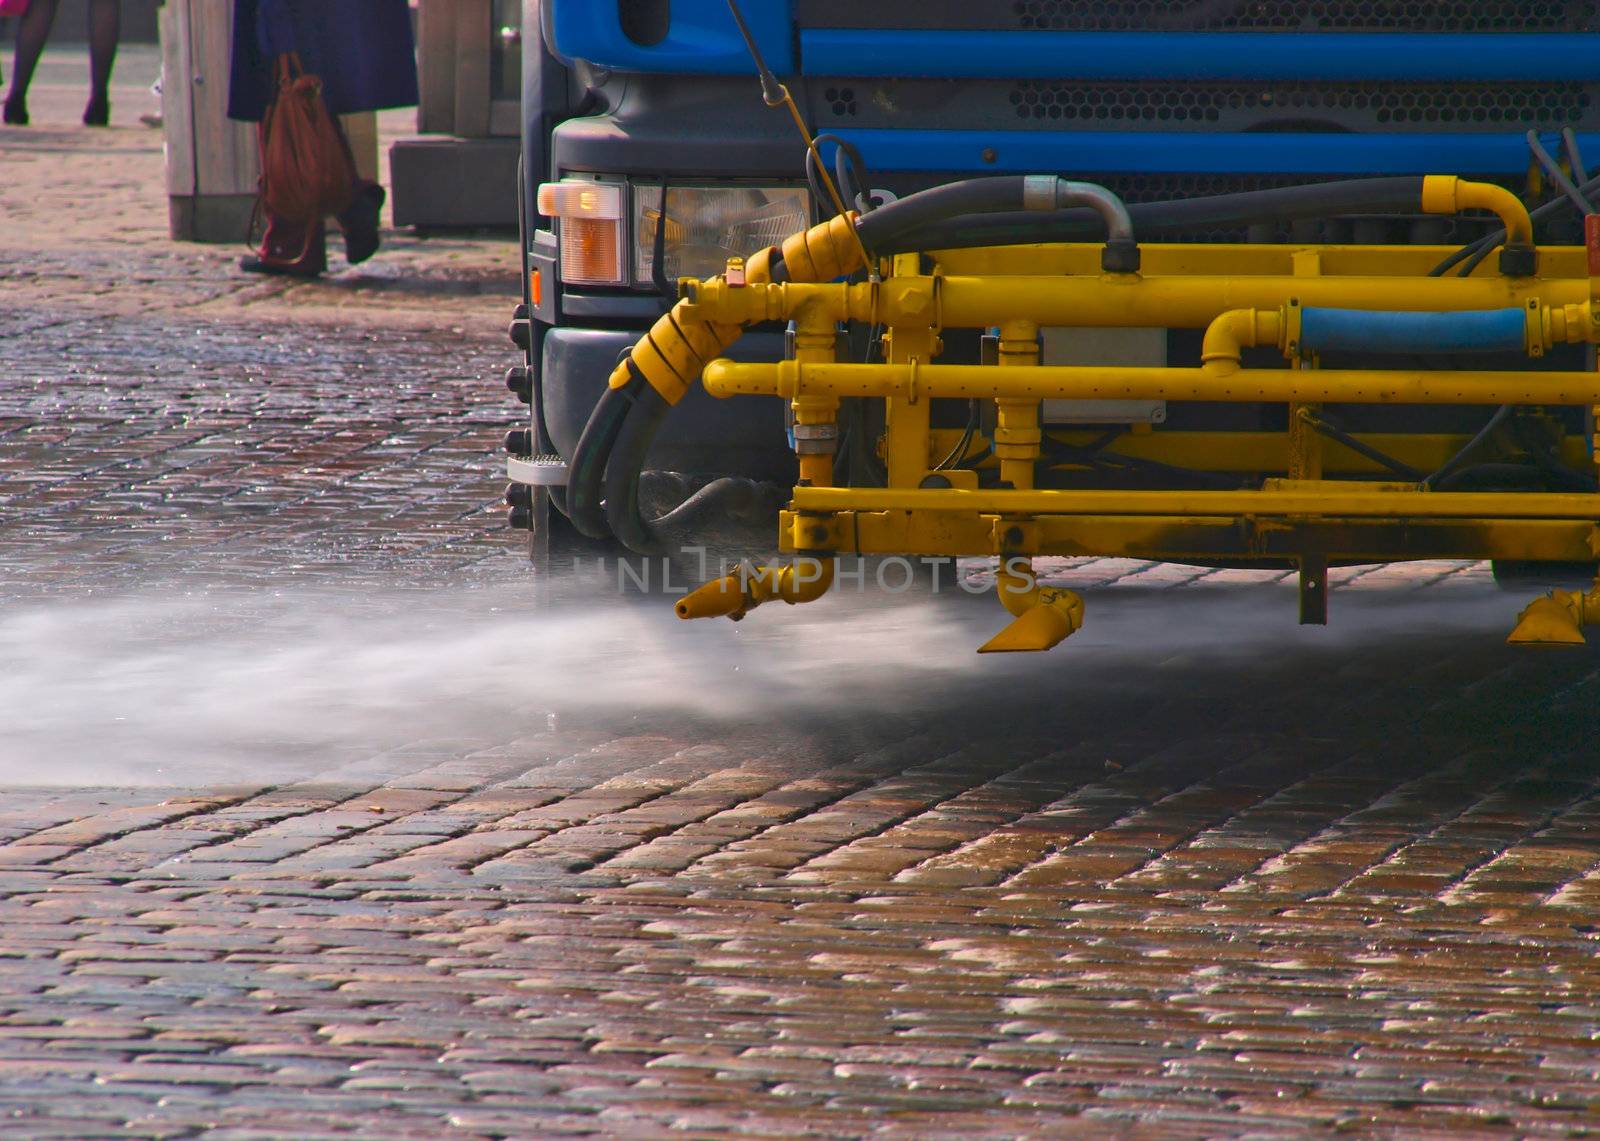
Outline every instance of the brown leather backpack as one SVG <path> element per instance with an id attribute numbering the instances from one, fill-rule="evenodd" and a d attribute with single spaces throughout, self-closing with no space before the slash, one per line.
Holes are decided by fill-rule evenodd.
<path id="1" fill-rule="evenodd" d="M 261 127 L 261 203 L 267 212 L 292 221 L 310 224 L 346 209 L 353 193 L 353 160 L 343 136 L 321 97 L 321 79 L 304 73 L 296 53 L 278 56 L 276 63 L 277 86 L 275 96 L 265 112 Z"/>

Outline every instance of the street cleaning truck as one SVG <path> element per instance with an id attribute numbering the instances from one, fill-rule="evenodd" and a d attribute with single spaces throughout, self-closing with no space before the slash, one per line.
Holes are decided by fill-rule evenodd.
<path id="1" fill-rule="evenodd" d="M 842 556 L 987 557 L 1004 620 L 983 651 L 1044 651 L 1082 626 L 1086 601 L 1036 574 L 1039 557 L 1104 555 L 1296 571 L 1301 622 L 1326 622 L 1329 568 L 1399 559 L 1488 559 L 1508 586 L 1554 571 L 1581 581 L 1532 600 L 1510 636 L 1519 645 L 1577 645 L 1600 615 L 1595 343 L 1600 340 L 1600 185 L 1583 156 L 1600 154 L 1600 7 L 1591 3 L 1369 0 L 532 0 L 526 20 L 522 216 L 525 297 L 510 327 L 523 356 L 506 377 L 529 416 L 507 436 L 510 520 L 545 545 L 576 535 L 645 553 L 669 552 L 739 525 L 761 526 L 782 558 L 717 576 L 673 603 L 682 618 L 741 617 L 765 602 L 807 603 L 826 595 Z"/>

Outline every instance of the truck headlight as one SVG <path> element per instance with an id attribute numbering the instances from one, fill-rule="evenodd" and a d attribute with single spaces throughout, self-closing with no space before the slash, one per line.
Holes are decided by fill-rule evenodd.
<path id="1" fill-rule="evenodd" d="M 809 226 L 808 194 L 804 189 L 777 187 L 669 187 L 666 193 L 665 228 L 663 236 L 664 276 L 669 283 L 680 277 L 706 278 L 722 271 L 729 256 L 749 256 Z M 636 185 L 633 189 L 634 277 L 639 285 L 653 282 L 655 247 L 663 216 L 661 186 Z"/>
<path id="2" fill-rule="evenodd" d="M 624 227 L 625 222 L 624 185 L 577 178 L 565 178 L 558 182 L 541 184 L 537 190 L 537 203 L 540 214 L 559 220 L 560 274 L 564 282 L 582 285 L 617 285 L 626 283 Z"/>

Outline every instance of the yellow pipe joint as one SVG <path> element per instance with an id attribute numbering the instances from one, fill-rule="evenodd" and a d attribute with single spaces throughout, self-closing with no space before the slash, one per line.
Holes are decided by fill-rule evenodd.
<path id="1" fill-rule="evenodd" d="M 1281 347 L 1287 322 L 1280 311 L 1248 309 L 1232 309 L 1219 314 L 1208 326 L 1202 342 L 1202 360 L 1207 370 L 1215 372 L 1230 372 L 1239 369 L 1242 348 L 1271 345 Z"/>
<path id="2" fill-rule="evenodd" d="M 1494 184 L 1463 180 L 1457 176 L 1431 175 L 1424 178 L 1421 197 L 1421 209 L 1427 214 L 1454 215 L 1469 209 L 1483 209 L 1495 213 L 1500 219 L 1507 235 L 1507 245 L 1533 245 L 1532 223 L 1527 209 L 1513 193 Z"/>

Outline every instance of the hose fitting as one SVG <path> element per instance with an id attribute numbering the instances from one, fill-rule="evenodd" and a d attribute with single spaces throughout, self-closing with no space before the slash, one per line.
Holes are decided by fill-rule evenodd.
<path id="1" fill-rule="evenodd" d="M 1141 260 L 1139 248 L 1134 238 L 1133 225 L 1128 209 L 1121 199 L 1106 188 L 1097 184 L 1060 179 L 1057 183 L 1055 209 L 1061 210 L 1073 207 L 1087 207 L 1096 211 L 1106 228 L 1107 240 L 1102 252 L 1102 269 L 1109 273 L 1133 273 L 1139 271 Z"/>
<path id="2" fill-rule="evenodd" d="M 1525 206 L 1513 193 L 1495 184 L 1463 180 L 1457 176 L 1431 175 L 1423 178 L 1421 208 L 1425 213 L 1451 215 L 1470 209 L 1490 210 L 1499 217 L 1506 235 L 1499 262 L 1500 273 L 1509 276 L 1532 276 L 1536 271 L 1537 263 L 1531 218 Z"/>

